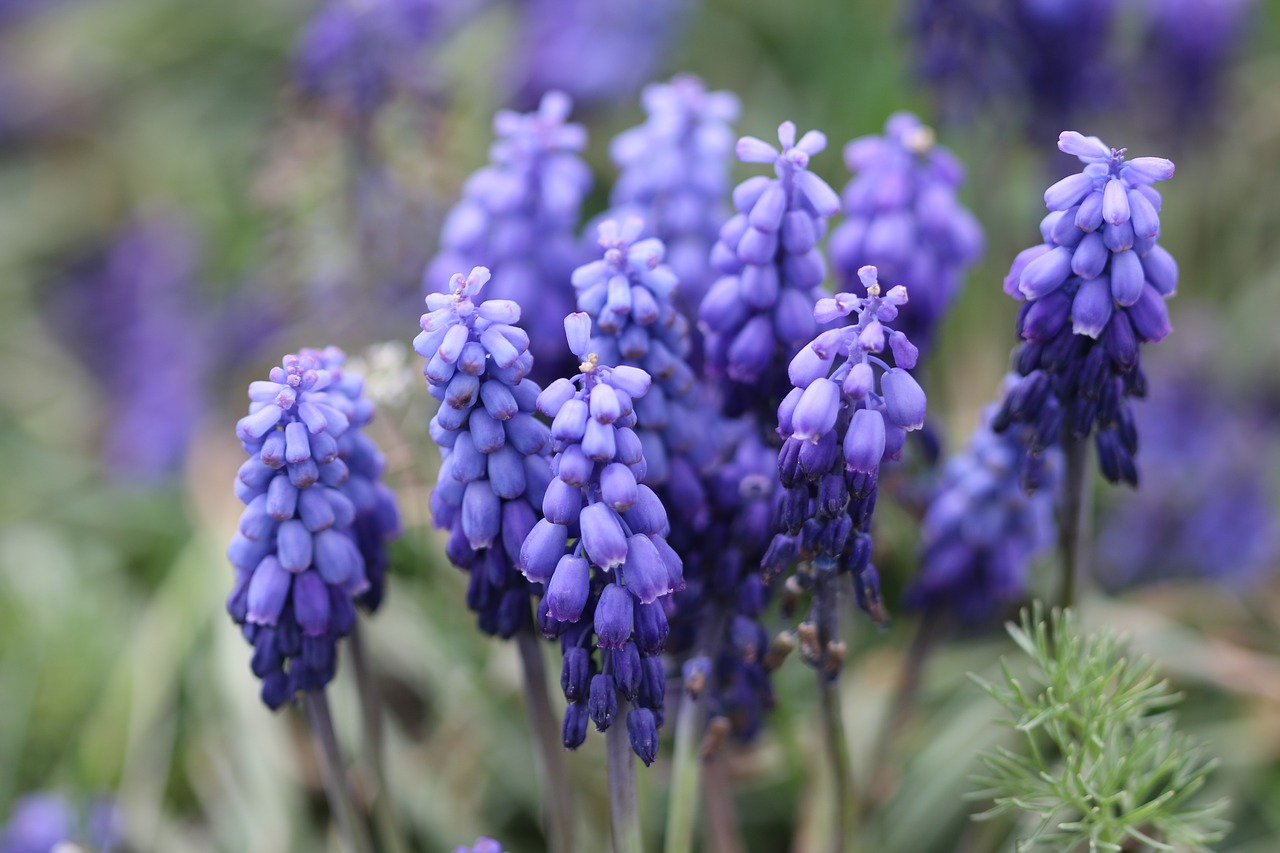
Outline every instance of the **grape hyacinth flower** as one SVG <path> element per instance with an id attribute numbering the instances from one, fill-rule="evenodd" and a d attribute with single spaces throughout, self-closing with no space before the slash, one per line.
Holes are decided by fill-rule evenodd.
<path id="1" fill-rule="evenodd" d="M 656 490 L 666 505 L 678 505 L 683 509 L 676 524 L 695 529 L 704 522 L 706 501 L 699 475 L 714 462 L 717 451 L 713 425 L 702 413 L 711 405 L 686 358 L 689 348 L 688 323 L 671 301 L 679 283 L 673 270 L 663 262 L 667 247 L 657 238 L 639 239 L 645 223 L 634 217 L 621 224 L 609 218 L 597 227 L 603 258 L 576 268 L 571 279 L 578 295 L 578 307 L 593 320 L 591 350 L 606 364 L 643 368 L 655 381 L 637 406 L 637 430 L 646 462 L 646 473 L 640 480 Z"/>
<path id="2" fill-rule="evenodd" d="M 454 849 L 454 853 L 504 853 L 503 845 L 498 841 L 492 838 L 482 836 L 475 841 L 473 845 L 469 846 L 460 846 Z"/>
<path id="3" fill-rule="evenodd" d="M 968 624 L 983 623 L 1025 597 L 1029 563 L 1053 546 L 1056 531 L 1054 510 L 1061 465 L 1056 449 L 1033 459 L 1025 455 L 1030 428 L 1023 425 L 995 434 L 990 425 L 1000 406 L 993 404 L 984 409 L 981 422 L 963 451 L 948 459 L 922 521 L 919 572 L 906 596 L 908 604 L 932 616 L 947 613 Z M 1029 480 L 1039 487 L 1030 492 L 1024 487 Z M 1007 384 L 1016 384 L 1016 377 L 1010 376 Z"/>
<path id="4" fill-rule="evenodd" d="M 574 313 L 563 321 L 570 350 L 581 359 L 579 375 L 551 383 L 537 399 L 537 410 L 552 419 L 553 473 L 542 504 L 543 518 L 533 527 L 520 549 L 519 567 L 531 582 L 547 585 L 538 613 L 544 635 L 560 637 L 563 656 L 562 687 L 569 704 L 563 724 L 563 745 L 575 749 L 585 738 L 588 719 L 602 732 L 625 719 L 632 751 L 647 765 L 655 759 L 663 713 L 665 678 L 661 657 L 669 628 L 661 599 L 683 585 L 681 558 L 666 544 L 667 512 L 653 490 L 639 482 L 645 477 L 646 458 L 637 433 L 637 403 L 651 387 L 651 377 L 642 369 L 629 366 L 608 367 L 590 347 L 591 319 L 584 313 Z"/>
<path id="5" fill-rule="evenodd" d="M 777 509 L 777 533 L 763 561 L 767 579 L 799 560 L 812 561 L 815 573 L 796 575 L 798 584 L 815 586 L 816 601 L 835 573 L 851 573 L 860 607 L 879 624 L 887 620 L 879 594 L 878 574 L 871 562 L 870 520 L 876 503 L 879 467 L 884 460 L 898 458 L 907 432 L 922 427 L 927 403 L 923 391 L 908 371 L 916 365 L 917 351 L 904 334 L 889 327 L 908 297 L 901 284 L 882 294 L 874 266 L 858 271 L 868 296 L 862 298 L 845 293 L 819 300 L 814 313 L 817 323 L 824 325 L 856 313 L 858 323 L 822 332 L 794 356 L 788 370 L 793 387 L 778 409 L 778 434 L 785 440 L 779 456 L 779 477 L 784 490 Z M 803 635 L 805 658 L 833 678 L 838 670 L 837 634 L 819 613 L 816 646 Z M 891 351 L 896 366 L 891 366 L 876 354 Z"/>
<path id="6" fill-rule="evenodd" d="M 516 567 L 523 540 L 539 520 L 545 492 L 552 477 L 548 463 L 549 431 L 532 413 L 541 388 L 526 376 L 534 363 L 527 334 L 517 326 L 521 313 L 519 305 L 509 300 L 477 299 L 490 278 L 489 269 L 475 266 L 468 276 L 453 275 L 449 293 L 429 295 L 414 349 L 428 361 L 424 371 L 430 393 L 442 403 L 430 425 L 431 436 L 441 449 L 443 460 L 430 501 L 435 527 L 450 531 L 446 552 L 452 563 L 470 574 L 467 601 L 484 633 L 509 638 L 530 621 L 530 587 Z"/>
<path id="7" fill-rule="evenodd" d="M 916 75 L 932 90 L 938 114 L 948 123 L 969 119 L 990 101 L 1000 96 L 1006 96 L 1018 85 L 1017 73 L 1004 47 L 1011 42 L 1007 17 L 996 13 L 996 7 L 1005 0 L 913 0 L 906 14 L 906 26 L 912 36 L 913 67 Z"/>
<path id="8" fill-rule="evenodd" d="M 1098 139 L 1067 130 L 1060 137 L 1059 148 L 1086 163 L 1083 171 L 1053 184 L 1044 195 L 1049 212 L 1040 225 L 1045 243 L 1020 252 L 1005 280 L 1005 292 L 1023 302 L 1016 325 L 1022 341 L 1014 359 L 1021 379 L 1008 395 L 992 426 L 999 432 L 1018 422 L 1033 428 L 1029 449 L 1034 454 L 1069 437 L 1080 442 L 1094 436 L 1102 474 L 1110 481 L 1137 485 L 1137 431 L 1128 398 L 1145 396 L 1147 382 L 1140 365 L 1140 344 L 1162 340 L 1171 329 L 1164 301 L 1176 291 L 1177 265 L 1169 252 L 1159 245 L 1161 195 L 1151 184 L 1172 177 L 1175 164 L 1164 158 L 1142 157 L 1126 161 L 1124 149 L 1110 149 Z"/>
<path id="9" fill-rule="evenodd" d="M 334 388 L 334 377 L 314 352 L 286 356 L 265 381 L 250 383 L 250 413 L 237 423 L 236 431 L 250 457 L 241 467 L 236 480 L 236 495 L 247 505 L 226 553 L 235 570 L 235 583 L 227 603 L 228 611 L 254 649 L 251 668 L 262 681 L 262 701 L 274 710 L 300 692 L 322 690 L 335 674 L 337 641 L 351 632 L 356 619 L 352 599 L 368 591 L 370 585 L 355 529 L 357 508 L 342 488 L 351 471 L 340 455 L 339 442 L 350 427 L 347 396 Z"/>
<path id="10" fill-rule="evenodd" d="M 692 0 L 523 0 L 519 25 L 519 46 L 512 59 L 511 70 L 517 85 L 516 102 L 533 105 L 546 91 L 561 90 L 585 104 L 609 104 L 631 96 L 656 73 L 690 15 Z"/>
<path id="11" fill-rule="evenodd" d="M 537 111 L 523 115 L 503 109 L 494 118 L 495 141 L 490 150 L 490 163 L 470 176 L 463 187 L 463 197 L 447 216 L 440 236 L 441 250 L 428 266 L 424 283 L 429 290 L 439 281 L 447 281 L 453 272 L 477 263 L 490 269 L 495 276 L 490 298 L 539 307 L 529 318 L 529 335 L 538 367 L 546 379 L 557 377 L 570 356 L 562 344 L 558 320 L 571 310 L 573 295 L 568 283 L 571 272 L 583 259 L 575 237 L 582 201 L 591 184 L 591 172 L 578 155 L 586 146 L 586 131 L 581 125 L 567 122 L 572 103 L 566 94 L 552 91 L 544 96 Z"/>
<path id="12" fill-rule="evenodd" d="M 845 164 L 856 175 L 843 189 L 844 222 L 833 231 L 827 248 L 842 290 L 853 291 L 859 268 L 875 265 L 884 286 L 904 285 L 912 300 L 900 310 L 896 326 L 920 349 L 928 351 L 937 325 L 959 291 L 965 270 L 978 260 L 983 251 L 984 235 L 975 217 L 956 200 L 956 192 L 964 179 L 963 167 L 950 151 L 936 144 L 934 132 L 911 113 L 900 112 L 887 119 L 884 135 L 861 136 L 844 147 Z"/>
<path id="13" fill-rule="evenodd" d="M 704 699 L 708 721 L 704 753 L 726 732 L 743 743 L 751 740 L 760 730 L 765 715 L 776 703 L 770 674 L 783 660 L 790 648 L 771 642 L 761 622 L 771 594 L 759 568 L 771 540 L 778 471 L 776 449 L 766 444 L 750 420 L 721 424 L 718 428 L 737 435 L 729 441 L 731 452 L 704 477 L 708 495 L 709 519 L 705 529 L 678 537 L 683 526 L 673 519 L 671 543 L 684 560 L 685 588 L 670 596 L 668 654 L 682 664 L 683 687 L 691 697 Z"/>
<path id="14" fill-rule="evenodd" d="M 437 0 L 329 0 L 307 24 L 299 39 L 294 58 L 295 77 L 300 91 L 345 117 L 366 121 L 401 88 L 416 88 L 424 78 L 425 46 L 441 28 L 442 4 Z"/>
<path id="15" fill-rule="evenodd" d="M 826 219 L 839 210 L 839 197 L 822 179 L 807 169 L 810 158 L 827 147 L 824 134 L 812 130 L 797 141 L 795 124 L 785 121 L 777 132 L 782 151 L 755 137 L 742 137 L 735 148 L 743 163 L 773 163 L 776 178 L 757 176 L 744 181 L 732 192 L 736 215 L 723 225 L 711 255 L 712 266 L 721 276 L 709 289 L 699 309 L 699 325 L 706 338 L 706 360 L 709 370 L 739 384 L 725 408 L 731 414 L 762 406 L 769 408 L 787 391 L 780 365 L 814 336 L 815 291 L 826 276 L 826 263 L 817 245 L 825 233 Z"/>
<path id="16" fill-rule="evenodd" d="M 348 417 L 349 427 L 338 439 L 338 456 L 346 465 L 350 474 L 340 488 L 355 508 L 354 536 L 364 561 L 369 587 L 356 601 L 371 612 L 377 611 L 385 593 L 386 572 L 389 563 L 388 542 L 401 533 L 398 509 L 394 494 L 381 480 L 386 464 L 385 456 L 363 429 L 373 418 L 376 406 L 364 395 L 364 377 L 358 373 L 345 370 L 346 354 L 337 347 L 330 346 L 322 350 L 301 350 L 299 356 L 313 358 L 329 372 L 331 401 Z"/>
<path id="17" fill-rule="evenodd" d="M 740 105 L 736 96 L 726 91 L 709 92 L 698 77 L 686 74 L 677 76 L 669 82 L 646 85 L 641 98 L 648 117 L 644 123 L 620 134 L 612 140 L 609 153 L 620 171 L 610 197 L 612 218 L 622 221 L 635 215 L 645 221 L 645 235 L 660 238 L 667 247 L 667 259 L 680 283 L 675 295 L 676 304 L 685 315 L 693 318 L 713 278 L 708 258 L 722 224 L 727 217 L 724 201 L 729 189 L 730 154 L 734 142 L 731 125 L 738 117 Z"/>

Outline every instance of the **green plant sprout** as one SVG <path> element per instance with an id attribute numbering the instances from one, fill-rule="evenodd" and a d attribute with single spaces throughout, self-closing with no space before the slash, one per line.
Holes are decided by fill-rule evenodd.
<path id="1" fill-rule="evenodd" d="M 1072 612 L 1054 609 L 1047 624 L 1038 601 L 1029 614 L 1024 608 L 1020 625 L 1007 624 L 1008 634 L 1033 663 L 1026 680 L 1016 677 L 1006 660 L 1001 661 L 1003 680 L 995 684 L 971 674 L 972 679 L 1005 708 L 1009 716 L 998 722 L 1026 735 L 1026 750 L 1017 751 L 1000 747 L 982 757 L 987 770 L 973 779 L 984 787 L 969 798 L 994 801 L 995 806 L 972 817 L 985 821 L 1018 811 L 1037 821 L 1029 835 L 1016 841 L 1017 851 L 1052 845 L 1060 850 L 1119 851 L 1124 850 L 1201 851 L 1222 837 L 1229 825 L 1221 817 L 1227 805 L 1225 798 L 1202 806 L 1191 803 L 1218 761 L 1204 757 L 1199 745 L 1175 729 L 1175 715 L 1168 710 L 1180 700 L 1146 657 L 1130 658 L 1126 638 L 1109 631 L 1083 635 Z"/>

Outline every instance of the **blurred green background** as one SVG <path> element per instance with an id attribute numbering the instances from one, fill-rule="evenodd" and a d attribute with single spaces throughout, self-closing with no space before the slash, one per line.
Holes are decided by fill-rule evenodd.
<path id="1" fill-rule="evenodd" d="M 250 651 L 222 610 L 232 575 L 222 553 L 240 509 L 229 484 L 243 457 L 232 427 L 246 405 L 242 388 L 298 346 L 336 343 L 376 368 L 383 403 L 372 433 L 386 451 L 407 530 L 394 549 L 388 604 L 366 628 L 390 714 L 389 778 L 396 813 L 422 851 L 448 850 L 483 833 L 503 838 L 513 853 L 543 850 L 537 785 L 514 648 L 480 636 L 462 604 L 466 578 L 448 565 L 426 507 L 437 455 L 426 434 L 430 403 L 409 350 L 367 348 L 417 332 L 417 268 L 378 269 L 388 257 L 425 260 L 465 175 L 485 161 L 491 113 L 501 105 L 500 60 L 516 29 L 510 12 L 492 8 L 455 35 L 436 58 L 447 104 L 393 103 L 373 128 L 388 187 L 385 231 L 400 254 L 372 256 L 353 223 L 350 156 L 342 123 L 303 103 L 291 87 L 290 52 L 314 5 L 300 0 L 68 0 L 6 25 L 0 35 L 0 71 L 26 87 L 20 105 L 38 134 L 0 147 L 0 629 L 0 817 L 22 792 L 49 788 L 76 797 L 115 792 L 133 851 L 309 851 L 334 849 L 316 763 L 299 713 L 266 711 L 248 666 Z M 1157 139 L 1122 110 L 1081 129 L 1138 153 L 1174 156 L 1179 172 L 1165 187 L 1164 239 L 1183 269 L 1172 319 L 1208 317 L 1218 336 L 1209 353 L 1214 381 L 1250 392 L 1280 415 L 1280 201 L 1280 4 L 1265 0 L 1230 77 L 1214 130 Z M 932 116 L 928 93 L 911 79 L 901 10 L 881 0 L 708 0 L 698 6 L 660 76 L 683 69 L 742 96 L 741 132 L 767 137 L 782 119 L 826 131 L 833 145 L 812 166 L 838 188 L 848 179 L 838 149 L 904 107 Z M 92 367 L 118 355 L 98 337 L 112 316 L 88 316 L 81 330 L 91 359 L 77 358 L 50 313 L 70 260 L 91 252 L 131 220 L 150 214 L 181 215 L 199 247 L 195 288 L 206 313 L 227 318 L 235 343 L 192 332 L 208 375 L 156 372 L 155 383 L 201 383 L 206 401 L 180 465 L 167 475 L 131 479 L 101 462 L 113 396 Z M 1273 852 L 1280 837 L 1280 586 L 1273 573 L 1245 594 L 1206 583 L 1163 584 L 1085 601 L 1085 622 L 1123 627 L 1187 694 L 1182 719 L 1224 761 L 1211 793 L 1230 795 L 1236 829 L 1221 849 Z M 1036 240 L 1043 187 L 1064 167 L 1050 139 L 1024 140 L 1004 123 L 979 119 L 939 135 L 970 168 L 963 197 L 987 230 L 988 250 L 949 318 L 929 373 L 930 407 L 950 448 L 960 446 L 1006 367 L 1016 306 L 999 288 L 1013 254 Z M 967 825 L 964 793 L 976 753 L 1002 737 L 990 724 L 996 708 L 963 674 L 992 671 L 1010 643 L 997 632 L 949 641 L 929 665 L 919 710 L 904 726 L 897 791 L 865 828 L 869 850 L 1001 850 L 1002 839 Z M 829 798 L 819 767 L 812 674 L 793 661 L 778 674 L 779 707 L 760 741 L 724 757 L 748 851 L 808 850 Z M 853 619 L 843 687 L 857 775 L 863 781 L 914 620 L 903 613 L 888 633 Z M 602 738 L 569 757 L 595 849 L 605 849 L 607 811 Z M 584 112 L 593 140 L 587 155 L 602 188 L 611 181 L 606 139 L 642 118 L 634 97 Z M 886 510 L 879 524 L 893 556 L 887 586 L 897 591 L 913 569 L 915 530 L 905 513 Z M 663 822 L 668 745 L 642 778 L 642 807 L 655 841 Z M 340 735 L 354 746 L 354 689 L 344 665 L 332 691 Z M 1257 465 L 1276 471 L 1275 441 L 1256 449 Z M 1133 497 L 1107 489 L 1099 512 Z"/>

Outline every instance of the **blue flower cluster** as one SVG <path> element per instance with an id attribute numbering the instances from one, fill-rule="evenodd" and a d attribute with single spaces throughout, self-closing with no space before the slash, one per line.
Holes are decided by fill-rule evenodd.
<path id="1" fill-rule="evenodd" d="M 547 585 L 538 613 L 543 634 L 560 638 L 563 656 L 562 688 L 569 703 L 563 725 L 563 743 L 571 749 L 583 743 L 589 718 L 601 732 L 616 722 L 622 701 L 632 703 L 625 718 L 633 750 L 647 765 L 654 760 L 663 713 L 665 674 L 660 656 L 670 630 L 661 599 L 683 585 L 681 558 L 665 542 L 669 525 L 665 507 L 652 489 L 640 483 L 647 473 L 644 449 L 636 432 L 638 402 L 651 387 L 651 377 L 639 367 L 605 365 L 591 349 L 591 318 L 576 312 L 564 320 L 570 350 L 581 359 L 579 375 L 552 383 L 537 399 L 537 410 L 552 419 L 553 477 L 544 494 L 542 518 L 521 545 L 519 567 L 530 581 Z"/>
<path id="2" fill-rule="evenodd" d="M 78 841 L 87 841 L 97 853 L 111 853 L 123 843 L 122 819 L 118 807 L 109 799 L 98 799 L 90 804 L 82 823 L 75 807 L 60 795 L 42 792 L 24 795 L 14 802 L 6 824 L 0 827 L 0 853 L 51 853 L 56 850 L 79 850 Z"/>
<path id="3" fill-rule="evenodd" d="M 853 292 L 859 268 L 875 265 L 885 286 L 903 285 L 911 295 L 911 303 L 899 312 L 898 327 L 921 350 L 928 350 L 935 328 L 961 287 L 963 274 L 981 255 L 984 243 L 983 231 L 974 216 L 957 201 L 956 192 L 965 177 L 963 167 L 950 151 L 936 144 L 933 131 L 910 113 L 896 113 L 887 120 L 884 136 L 870 135 L 853 140 L 844 149 L 845 164 L 856 175 L 843 190 L 844 221 L 832 232 L 828 250 L 842 290 Z"/>
<path id="4" fill-rule="evenodd" d="M 666 504 L 682 507 L 679 522 L 696 528 L 704 517 L 706 500 L 699 476 L 715 460 L 717 449 L 713 425 L 700 413 L 709 405 L 699 381 L 685 358 L 690 347 L 688 322 L 671 301 L 679 283 L 673 270 L 663 262 L 667 249 L 659 238 L 638 239 L 645 227 L 641 220 L 632 218 L 621 224 L 611 219 L 599 224 L 599 241 L 604 257 L 576 269 L 571 280 L 578 293 L 578 308 L 593 319 L 592 349 L 604 363 L 640 367 L 656 380 L 636 406 L 639 422 L 636 428 L 647 461 L 643 483 L 656 488 Z"/>
<path id="5" fill-rule="evenodd" d="M 424 283 L 427 291 L 459 270 L 478 264 L 489 268 L 495 276 L 490 297 L 540 307 L 527 318 L 533 351 L 543 382 L 558 375 L 569 357 L 561 342 L 559 320 L 572 309 L 572 292 L 568 284 L 570 273 L 582 260 L 576 234 L 582 201 L 591 184 L 591 171 L 577 154 L 586 146 L 586 131 L 581 125 L 566 122 L 572 103 L 564 93 L 552 92 L 543 97 L 538 111 L 526 114 L 502 110 L 494 118 L 495 141 L 490 150 L 490 163 L 470 176 L 463 187 L 463 197 L 448 214 L 440 236 L 440 251 L 428 266 Z"/>
<path id="6" fill-rule="evenodd" d="M 415 350 L 429 361 L 424 370 L 430 393 L 442 403 L 430 424 L 431 437 L 441 448 L 443 460 L 430 501 L 435 525 L 450 532 L 446 553 L 452 562 L 469 573 L 468 606 L 477 613 L 481 630 L 507 638 L 529 622 L 531 588 L 515 567 L 523 540 L 538 521 L 538 511 L 552 476 L 548 461 L 549 429 L 532 414 L 541 388 L 526 376 L 534 363 L 527 334 L 515 325 L 521 317 L 520 305 L 508 300 L 477 300 L 491 275 L 485 267 L 475 267 L 468 276 L 453 275 L 450 292 L 426 297 L 428 312 L 421 317 L 422 332 L 414 339 Z"/>
<path id="7" fill-rule="evenodd" d="M 788 368 L 793 388 L 778 409 L 778 434 L 785 439 L 779 458 L 780 481 L 784 489 L 778 508 L 775 537 L 763 562 L 767 579 L 800 559 L 811 560 L 819 571 L 851 572 L 861 607 L 879 623 L 886 618 L 880 598 L 878 573 L 871 563 L 870 519 L 876 503 L 878 475 L 882 460 L 898 458 L 907 432 L 922 427 L 927 403 L 923 391 L 908 371 L 916 365 L 917 351 L 904 334 L 889 327 L 908 297 L 901 284 L 882 294 L 875 267 L 865 267 L 858 274 L 868 294 L 864 298 L 845 293 L 819 300 L 814 313 L 817 323 L 824 325 L 856 313 L 858 323 L 824 331 L 794 356 Z M 876 354 L 891 351 L 896 366 L 890 366 Z"/>
<path id="8" fill-rule="evenodd" d="M 742 162 L 773 164 L 776 177 L 757 176 L 744 181 L 732 192 L 736 214 L 724 224 L 711 254 L 711 266 L 722 275 L 709 289 L 699 308 L 699 324 L 706 337 L 706 362 L 710 369 L 750 388 L 737 395 L 769 408 L 785 391 L 785 378 L 777 366 L 813 337 L 815 291 L 826 276 L 826 262 L 817 244 L 825 234 L 827 218 L 839 211 L 839 197 L 822 179 L 807 169 L 811 157 L 826 148 L 826 136 L 811 130 L 797 141 L 795 124 L 785 121 L 777 131 L 781 150 L 755 137 L 742 137 L 735 148 Z M 727 400 L 730 414 L 751 409 L 751 402 Z"/>
<path id="9" fill-rule="evenodd" d="M 265 381 L 250 383 L 250 413 L 237 423 L 236 431 L 250 457 L 239 469 L 235 493 L 247 505 L 226 553 L 235 570 L 235 583 L 226 606 L 253 646 L 252 670 L 263 682 L 262 699 L 270 708 L 278 708 L 299 691 L 321 690 L 335 675 L 337 640 L 350 632 L 356 621 L 352 598 L 369 593 L 371 586 L 355 525 L 359 510 L 351 495 L 361 499 L 381 534 L 396 531 L 394 503 L 389 510 L 382 502 L 391 496 L 378 491 L 371 481 L 351 492 L 346 487 L 351 471 L 341 443 L 347 432 L 372 415 L 368 404 L 347 395 L 358 390 L 358 383 L 343 385 L 328 365 L 342 362 L 336 351 L 306 351 L 285 357 Z M 346 449 L 367 473 L 377 468 L 359 454 L 377 454 L 361 441 L 347 441 Z"/>
<path id="10" fill-rule="evenodd" d="M 1031 459 L 1025 455 L 1029 429 L 1026 425 L 995 434 L 990 426 L 1000 406 L 994 403 L 984 409 L 981 422 L 963 451 L 948 459 L 922 522 L 919 572 L 907 595 L 908 604 L 933 616 L 950 613 L 963 622 L 979 623 L 998 615 L 1025 595 L 1029 563 L 1053 545 L 1055 530 L 1054 510 L 1061 463 L 1056 449 Z M 1024 487 L 1029 480 L 1040 488 L 1030 492 Z M 1007 384 L 1016 384 L 1016 377 L 1009 377 Z"/>
<path id="11" fill-rule="evenodd" d="M 738 97 L 726 91 L 708 92 L 700 78 L 683 74 L 664 84 L 649 84 L 641 94 L 647 121 L 616 136 L 609 150 L 619 172 L 610 197 L 610 216 L 621 221 L 636 215 L 646 223 L 646 235 L 660 238 L 667 247 L 667 259 L 681 285 L 675 295 L 678 308 L 687 316 L 694 316 L 714 276 L 709 261 L 710 251 L 727 216 L 725 201 L 729 186 L 730 155 L 734 141 L 730 124 L 739 117 Z"/>
<path id="12" fill-rule="evenodd" d="M 504 853 L 503 845 L 498 841 L 492 838 L 482 836 L 475 841 L 473 845 L 469 846 L 462 846 L 455 848 L 454 853 Z"/>
<path id="13" fill-rule="evenodd" d="M 1125 161 L 1125 151 L 1108 148 L 1101 140 L 1071 131 L 1061 133 L 1059 148 L 1085 162 L 1085 169 L 1054 184 L 1044 194 L 1049 213 L 1040 224 L 1045 243 L 1020 252 L 1004 282 L 1005 293 L 1024 301 L 1016 324 L 1023 343 L 1016 355 L 1016 369 L 1024 378 L 1011 390 L 993 425 L 999 431 L 1016 422 L 1033 426 L 1030 449 L 1034 454 L 1058 442 L 1064 429 L 1080 440 L 1095 435 L 1100 467 L 1107 480 L 1137 485 L 1137 432 L 1127 398 L 1145 395 L 1146 381 L 1140 366 L 1139 344 L 1162 340 L 1171 329 L 1164 300 L 1175 292 L 1178 267 L 1170 254 L 1159 244 L 1161 194 L 1151 184 L 1172 177 L 1175 165 L 1164 158 L 1142 157 Z"/>

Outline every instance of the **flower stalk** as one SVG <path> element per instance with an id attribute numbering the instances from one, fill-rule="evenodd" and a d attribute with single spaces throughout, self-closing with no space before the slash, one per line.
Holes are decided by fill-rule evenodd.
<path id="1" fill-rule="evenodd" d="M 351 853 L 373 853 L 374 849 L 369 834 L 346 779 L 343 760 L 338 745 L 326 696 L 323 690 L 309 690 L 304 693 L 303 699 L 312 732 L 323 767 L 326 792 L 330 807 L 347 849 Z"/>
<path id="2" fill-rule="evenodd" d="M 622 725 L 611 725 L 606 732 L 608 773 L 611 815 L 611 833 L 613 853 L 643 853 L 643 842 L 639 818 L 638 795 L 633 753 L 626 728 Z M 619 705 L 625 700 L 619 697 Z"/>
<path id="3" fill-rule="evenodd" d="M 546 827 L 550 849 L 556 853 L 572 853 L 574 846 L 575 815 L 573 795 L 559 732 L 548 695 L 546 670 L 541 648 L 530 624 L 522 628 L 515 637 L 521 660 L 526 703 L 531 714 L 534 738 L 537 745 L 542 790 L 546 793 L 545 811 Z"/>

